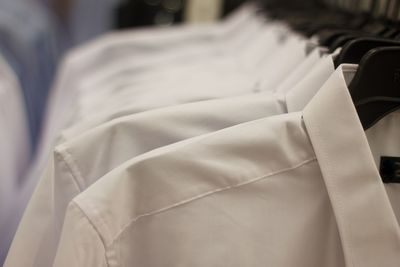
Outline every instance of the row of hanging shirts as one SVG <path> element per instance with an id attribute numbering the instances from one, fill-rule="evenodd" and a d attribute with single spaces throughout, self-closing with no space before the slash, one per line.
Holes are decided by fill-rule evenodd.
<path id="1" fill-rule="evenodd" d="M 36 169 L 31 170 L 27 192 L 33 191 L 5 262 L 5 267 L 32 266 L 300 266 L 400 266 L 400 217 L 398 171 L 400 150 L 397 141 L 400 130 L 398 122 L 400 52 L 397 33 L 390 22 L 381 23 L 365 16 L 358 16 L 312 5 L 299 9 L 298 3 L 279 1 L 262 8 L 255 4 L 246 4 L 220 23 L 201 26 L 177 26 L 110 33 L 73 50 L 62 62 L 52 92 Z"/>

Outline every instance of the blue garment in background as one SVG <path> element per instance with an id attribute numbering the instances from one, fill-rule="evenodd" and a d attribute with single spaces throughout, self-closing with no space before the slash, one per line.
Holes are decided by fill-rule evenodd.
<path id="1" fill-rule="evenodd" d="M 14 69 L 20 80 L 26 105 L 26 109 L 29 125 L 32 148 L 32 152 L 34 152 L 40 136 L 40 132 L 47 99 L 51 82 L 55 72 L 57 61 L 60 55 L 59 32 L 56 21 L 44 6 L 38 2 L 33 1 L 15 0 L 0 0 L 0 51 L 9 62 Z"/>
<path id="2" fill-rule="evenodd" d="M 120 2 L 124 0 L 74 0 L 73 2 L 72 9 L 70 13 L 69 26 L 71 38 L 74 45 L 78 45 L 110 30 L 114 27 L 114 19 L 116 8 Z"/>
<path id="3" fill-rule="evenodd" d="M 31 0 L 0 0 L 0 53 L 8 63 L 14 71 L 20 82 L 24 100 L 29 132 L 31 147 L 30 151 L 34 153 L 39 139 L 42 122 L 51 83 L 56 70 L 57 62 L 62 52 L 60 44 L 60 30 L 55 19 L 42 3 Z M 8 245 L 17 227 L 20 211 L 16 209 L 14 214 L 9 215 L 15 217 L 15 224 L 4 226 L 8 228 L 1 231 L 11 234 L 3 237 L 0 248 L 0 266 L 2 266 L 5 257 L 8 250 Z M 20 183 L 24 182 L 23 177 L 15 177 Z M 18 195 L 14 201 L 18 203 Z"/>

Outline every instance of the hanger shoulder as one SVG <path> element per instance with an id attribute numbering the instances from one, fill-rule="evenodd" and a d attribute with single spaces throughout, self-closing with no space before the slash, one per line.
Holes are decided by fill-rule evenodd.
<path id="1" fill-rule="evenodd" d="M 344 63 L 351 63 L 356 64 L 360 63 L 361 59 L 372 49 L 387 46 L 400 46 L 400 42 L 388 39 L 379 38 L 373 37 L 361 37 L 350 41 L 344 45 L 341 51 L 335 61 L 335 65 L 338 66 Z"/>
<path id="2" fill-rule="evenodd" d="M 369 51 L 363 58 L 356 74 L 349 86 L 349 90 L 363 126 L 367 129 L 374 125 L 378 121 L 389 113 L 400 108 L 400 47 L 387 47 L 375 48 Z"/>

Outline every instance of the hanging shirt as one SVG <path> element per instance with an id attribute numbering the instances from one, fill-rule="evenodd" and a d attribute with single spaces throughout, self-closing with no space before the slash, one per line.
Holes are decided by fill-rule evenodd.
<path id="1" fill-rule="evenodd" d="M 288 30 L 278 25 L 270 25 L 266 26 L 262 25 L 260 29 L 259 25 L 250 37 L 253 41 L 248 43 L 248 37 L 244 42 L 241 40 L 234 43 L 215 45 L 211 45 L 206 49 L 198 50 L 191 47 L 186 48 L 182 48 L 178 51 L 152 57 L 146 54 L 140 58 L 134 56 L 126 55 L 122 58 L 108 64 L 104 67 L 91 72 L 79 81 L 76 85 L 75 90 L 80 92 L 86 90 L 90 92 L 99 87 L 104 88 L 117 84 L 134 84 L 164 80 L 162 81 L 178 80 L 189 75 L 196 78 L 200 74 L 233 73 L 231 72 L 240 73 L 259 72 L 256 67 L 269 56 L 276 51 L 283 42 L 277 38 L 284 34 L 289 34 Z"/>
<path id="2" fill-rule="evenodd" d="M 304 60 L 285 78 L 283 82 L 280 82 L 278 87 L 273 90 L 274 92 L 278 92 L 283 93 L 290 91 L 298 82 L 302 80 L 302 77 L 306 76 L 315 65 L 318 65 L 318 63 L 323 57 L 323 55 L 326 51 L 322 48 L 318 47 L 314 49 L 310 52 L 310 53 L 305 60 Z M 337 56 L 335 55 L 331 55 L 335 57 Z"/>
<path id="3" fill-rule="evenodd" d="M 285 105 L 284 97 L 277 97 L 269 93 L 257 94 L 224 99 L 199 102 L 165 108 L 127 116 L 94 125 L 78 125 L 65 131 L 52 159 L 31 200 L 13 243 L 6 266 L 51 266 L 60 235 L 62 224 L 68 204 L 73 198 L 85 190 L 108 172 L 128 160 L 153 149 L 171 144 L 186 139 L 215 131 L 245 122 L 287 112 L 294 112 L 299 110 L 293 110 Z M 295 89 L 300 94 L 305 94 L 309 90 L 316 91 L 328 78 L 330 74 L 314 78 L 314 84 L 310 81 L 306 87 Z M 328 73 L 327 69 L 335 71 L 331 57 L 326 57 L 325 64 L 318 64 Z M 21 250 L 25 251 L 25 258 L 18 257 Z M 295 107 L 301 107 L 300 103 Z"/>
<path id="4" fill-rule="evenodd" d="M 298 84 L 289 91 L 285 92 L 278 91 L 276 96 L 268 92 L 256 94 L 252 93 L 231 98 L 233 100 L 242 98 L 245 99 L 261 99 L 262 101 L 269 99 L 273 101 L 275 99 L 284 100 L 288 106 L 287 111 L 290 112 L 302 110 L 309 101 L 322 86 L 328 78 L 335 70 L 332 55 L 328 55 L 322 57 L 309 71 Z M 135 105 L 128 105 L 128 106 L 106 114 L 97 114 L 72 125 L 63 130 L 61 140 L 58 141 L 60 143 L 78 136 L 86 131 L 115 119 L 122 117 L 141 113 Z M 222 98 L 209 103 L 225 103 L 229 104 L 228 107 L 234 104 L 230 104 L 230 98 Z M 221 107 L 225 105 L 217 104 Z M 212 111 L 210 114 L 214 114 Z"/>
<path id="5" fill-rule="evenodd" d="M 228 39 L 238 33 L 244 32 L 242 27 L 249 27 L 248 22 L 258 18 L 254 16 L 256 8 L 252 5 L 245 5 L 229 18 L 225 23 L 203 28 L 204 27 L 184 27 L 185 31 L 180 27 L 175 27 L 159 29 L 152 29 L 129 31 L 124 31 L 120 33 L 112 33 L 73 50 L 65 59 L 59 71 L 51 98 L 49 110 L 49 114 L 55 114 L 53 119 L 47 119 L 52 124 L 59 119 L 64 110 L 68 110 L 70 98 L 74 98 L 74 82 L 80 81 L 82 77 L 86 77 L 89 72 L 116 59 L 121 56 L 132 55 L 134 53 L 140 57 L 144 54 L 164 53 L 189 44 L 196 47 L 209 46 L 210 42 L 218 42 L 222 39 Z M 54 126 L 57 133 L 57 126 Z"/>
<path id="6" fill-rule="evenodd" d="M 102 85 L 117 78 L 121 78 L 132 82 L 157 80 L 160 74 L 165 78 L 178 78 L 172 74 L 182 72 L 193 75 L 192 68 L 210 72 L 222 72 L 240 71 L 248 73 L 251 69 L 254 73 L 255 66 L 261 67 L 262 62 L 266 62 L 265 59 L 282 47 L 286 40 L 281 38 L 286 35 L 294 35 L 284 26 L 272 23 L 265 25 L 257 25 L 252 31 L 251 36 L 248 32 L 246 38 L 237 38 L 245 40 L 237 40 L 234 42 L 208 45 L 207 49 L 193 49 L 193 47 L 181 48 L 177 51 L 154 56 L 145 55 L 140 58 L 127 55 L 101 69 L 92 72 L 81 79 L 77 85 L 78 91 L 80 83 L 85 86 Z M 297 38 L 297 46 L 301 42 Z M 253 42 L 248 42 L 249 38 Z M 189 68 L 186 71 L 184 67 Z"/>
<path id="7" fill-rule="evenodd" d="M 396 267 L 400 265 L 400 228 L 394 211 L 398 210 L 399 203 L 390 201 L 381 179 L 369 144 L 349 94 L 342 66 L 340 67 L 306 107 L 304 111 L 262 119 L 191 139 L 152 151 L 129 161 L 109 173 L 71 202 L 68 209 L 54 266 L 97 266 L 264 266 L 335 267 L 339 266 L 372 267 L 381 266 Z M 394 141 L 400 132 L 396 119 L 396 131 L 389 132 L 379 131 L 380 137 Z"/>
<path id="8" fill-rule="evenodd" d="M 232 71 L 224 73 L 203 70 L 190 74 L 177 77 L 170 81 L 158 80 L 150 83 L 136 84 L 104 90 L 100 93 L 92 94 L 88 93 L 83 95 L 79 98 L 79 108 L 75 115 L 75 120 L 89 116 L 101 106 L 103 114 L 120 109 L 127 105 L 134 106 L 140 109 L 148 110 L 147 106 L 153 108 L 162 106 L 210 99 L 238 95 L 252 92 L 269 91 L 273 89 L 272 83 L 264 84 L 263 80 L 276 80 L 274 84 L 278 84 L 277 76 L 282 79 L 307 57 L 304 48 L 307 42 L 294 36 L 289 39 L 280 50 L 297 55 L 294 61 L 289 60 L 285 62 L 285 67 L 279 67 L 273 68 L 274 62 L 280 59 L 275 57 L 263 67 L 255 73 L 243 73 L 239 71 Z"/>
<path id="9" fill-rule="evenodd" d="M 133 97 L 128 95 L 135 91 L 134 88 L 139 88 L 141 84 L 135 84 L 125 90 L 128 94 L 120 96 L 116 91 L 101 90 L 100 86 L 92 86 L 97 89 L 94 94 L 90 94 L 91 89 L 87 89 L 87 97 L 81 96 L 79 108 L 70 109 L 78 112 L 72 123 L 76 125 L 95 125 L 97 122 L 106 121 L 110 118 L 136 113 L 156 108 L 191 102 L 230 96 L 251 92 L 261 92 L 260 83 L 255 79 L 250 79 L 247 75 L 251 74 L 250 70 L 241 68 L 240 72 L 248 71 L 243 74 L 242 82 L 239 81 L 239 74 L 233 76 L 232 81 L 225 81 L 230 79 L 223 79 L 221 74 L 216 73 L 214 77 L 210 76 L 207 78 L 199 79 L 199 72 L 195 72 L 190 77 L 186 74 L 182 75 L 189 80 L 190 87 L 182 88 L 185 81 L 180 80 L 168 85 L 173 90 L 168 92 L 168 97 L 164 98 L 154 98 L 155 91 L 149 93 L 153 90 L 161 90 L 167 86 L 167 83 L 153 83 L 153 88 L 148 90 L 143 87 L 141 91 L 146 95 L 148 95 L 149 99 L 142 98 L 142 104 L 140 94 L 135 94 L 134 99 L 139 102 L 129 101 Z M 31 172 L 32 181 L 28 188 L 34 186 L 34 182 L 39 178 L 47 160 L 48 152 L 53 143 L 51 141 L 44 145 L 39 158 Z M 295 36 L 285 39 L 290 41 L 291 45 L 283 46 L 283 49 L 294 49 L 294 51 L 289 51 L 297 53 L 296 59 L 298 60 L 300 54 L 304 59 L 306 55 L 304 47 L 306 45 L 305 41 Z M 240 62 L 245 62 L 249 66 L 252 58 L 257 68 L 261 63 L 255 56 L 255 52 L 245 54 Z M 252 46 L 254 51 L 259 51 L 260 55 L 263 51 L 269 51 L 268 46 L 264 46 L 257 42 L 257 45 Z M 273 41 L 271 48 L 275 47 L 279 45 L 279 41 Z M 287 64 L 295 66 L 298 61 L 288 61 Z M 270 32 L 265 38 L 274 36 L 275 32 Z M 242 92 L 235 92 L 235 88 L 246 90 Z M 48 133 L 46 140 L 54 140 Z M 266 56 L 261 56 L 262 60 L 267 61 Z M 99 104 L 103 111 L 99 113 Z M 263 76 L 260 70 L 257 75 Z M 61 118 L 58 118 L 60 122 L 65 121 Z M 200 80 L 197 82 L 193 81 L 196 78 Z M 294 47 L 295 42 L 297 42 L 297 47 Z M 96 112 L 91 112 L 93 107 Z M 124 107 L 125 103 L 130 107 Z M 67 110 L 63 115 L 68 114 Z M 156 80 L 161 80 L 164 76 Z M 202 66 L 204 71 L 206 67 Z M 194 92 L 192 94 L 189 88 Z M 212 90 L 203 90 L 207 88 Z M 219 88 L 214 90 L 211 88 Z"/>
<path id="10" fill-rule="evenodd" d="M 246 33 L 243 27 L 249 27 L 250 21 L 261 21 L 254 14 L 256 9 L 251 5 L 246 5 L 221 25 L 206 27 L 189 27 L 183 31 L 181 27 L 154 30 L 154 29 L 134 31 L 125 31 L 121 33 L 114 33 L 74 50 L 65 59 L 59 70 L 47 109 L 46 123 L 44 126 L 44 134 L 38 152 L 39 158 L 37 161 L 35 169 L 40 171 L 43 161 L 52 145 L 55 135 L 59 133 L 65 126 L 65 122 L 69 120 L 71 111 L 71 106 L 75 104 L 77 97 L 75 90 L 76 86 L 76 82 L 80 81 L 92 71 L 111 62 L 127 55 L 137 54 L 141 56 L 145 51 L 152 55 L 156 52 L 168 54 L 172 50 L 177 49 L 178 51 L 180 46 L 185 47 L 190 39 L 189 45 L 204 49 L 210 47 L 210 42 L 218 43 L 223 40 L 230 40 L 230 36 L 234 37 L 238 33 Z M 154 47 L 151 51 L 142 48 Z M 157 62 L 156 56 L 153 61 Z M 214 27 L 216 30 L 209 30 Z"/>
<path id="11" fill-rule="evenodd" d="M 184 95 L 181 96 L 180 99 L 173 100 L 174 102 L 170 103 L 169 100 L 165 99 L 169 105 L 178 104 L 195 101 L 215 98 L 214 94 L 223 95 L 225 90 L 230 91 L 235 94 L 234 90 L 230 90 L 230 88 L 248 88 L 248 90 L 252 90 L 257 83 L 253 78 L 249 78 L 254 76 L 248 68 L 242 75 L 242 84 L 238 79 L 240 78 L 235 76 L 235 81 L 226 81 L 226 79 L 222 79 L 222 75 L 218 76 L 218 73 L 213 74 L 209 69 L 207 73 L 207 65 L 203 64 L 196 72 L 191 73 L 192 78 L 199 74 L 199 70 L 210 76 L 202 76 L 201 83 L 197 83 L 193 79 L 190 83 L 193 90 L 198 92 L 191 95 L 188 86 L 185 90 L 182 87 L 184 80 L 176 81 L 168 86 L 180 95 L 179 91 L 184 91 Z M 103 87 L 107 88 L 107 82 L 101 86 L 96 86 L 92 83 L 93 87 L 90 88 L 97 88 L 95 94 L 88 92 L 85 98 L 84 93 L 80 92 L 79 97 L 77 95 L 76 97 L 82 105 L 79 109 L 73 108 L 75 109 L 68 108 L 61 113 L 56 111 L 49 107 L 49 110 L 53 110 L 52 115 L 52 118 L 48 117 L 45 133 L 43 140 L 46 141 L 40 146 L 39 157 L 34 168 L 31 172 L 33 177 L 39 176 L 32 173 L 39 173 L 46 161 L 47 156 L 53 144 L 54 136 L 65 127 L 65 122 L 70 121 L 72 113 L 81 110 L 84 114 L 83 116 L 77 115 L 80 119 L 87 115 L 94 115 L 89 108 L 95 107 L 96 104 L 92 105 L 91 103 L 97 103 L 99 99 L 104 100 L 108 98 L 108 96 L 101 93 L 108 91 L 100 89 Z M 158 103 L 159 99 L 154 99 L 147 93 L 152 99 L 149 103 L 152 105 L 147 107 L 137 106 L 137 111 L 144 111 L 150 108 L 155 108 L 164 106 L 166 105 L 161 103 L 154 105 L 150 103 L 154 102 Z M 249 64 L 252 58 L 255 59 L 255 53 L 249 50 L 242 56 L 243 60 L 239 61 Z M 201 92 L 205 89 L 200 87 L 201 84 L 205 87 L 211 88 L 216 88 L 224 86 L 219 93 L 217 92 Z M 167 86 L 166 83 L 159 83 L 153 82 L 153 89 L 161 90 Z M 301 55 L 305 56 L 303 49 L 304 41 L 299 40 L 299 44 L 300 48 L 298 50 Z M 114 106 L 109 109 L 115 113 L 122 108 L 123 102 L 117 103 L 117 110 L 114 110 Z M 72 85 L 72 89 L 68 87 L 56 86 L 56 88 L 65 88 L 64 92 L 69 92 L 74 91 L 74 86 Z M 64 97 L 67 101 L 69 107 L 77 104 L 73 104 L 75 100 L 71 102 L 68 101 L 68 97 Z M 164 73 L 160 76 L 162 77 L 155 78 L 157 82 L 168 75 Z M 261 51 L 261 47 L 257 44 L 250 47 L 256 48 L 258 46 L 258 50 L 253 49 L 253 51 Z M 131 84 L 127 91 L 133 87 L 139 87 L 139 84 Z M 122 86 L 117 82 L 115 83 L 111 83 L 110 88 L 114 86 Z M 107 103 L 107 107 L 114 103 L 111 99 Z M 180 73 L 186 77 L 189 70 Z M 265 46 L 273 48 L 277 41 L 272 41 L 273 46 Z M 264 39 L 269 36 L 270 38 L 272 33 L 269 33 L 267 36 L 263 36 Z M 236 73 L 244 70 L 242 67 L 240 70 L 236 69 Z M 126 104 L 127 99 L 123 96 L 122 99 Z M 65 81 L 67 81 L 59 77 L 58 81 Z M 107 108 L 101 113 L 106 114 L 107 112 Z M 96 106 L 96 110 L 95 114 L 97 114 L 99 109 Z M 115 79 L 114 77 L 108 80 L 112 81 Z M 264 47 L 264 51 L 270 51 Z M 75 85 L 79 82 L 75 79 Z M 169 97 L 173 97 L 173 91 Z M 54 114 L 58 114 L 58 117 L 53 116 Z M 149 70 L 151 70 L 151 63 L 149 66 Z M 113 96 L 116 93 L 111 91 Z M 236 62 L 233 66 L 238 66 Z M 61 86 L 66 84 L 61 82 Z M 129 103 L 128 104 L 133 105 L 136 103 Z M 229 73 L 226 69 L 224 72 Z M 249 88 L 247 85 L 251 83 Z M 260 88 L 256 88 L 257 92 Z M 58 93 L 56 89 L 54 93 Z M 89 103 L 85 103 L 86 99 Z M 60 108 L 61 104 L 56 108 Z M 85 114 L 85 111 L 90 112 Z M 180 67 L 181 70 L 185 68 Z M 242 86 L 244 82 L 246 85 Z M 269 50 L 273 52 L 273 49 Z M 226 66 L 228 64 L 222 64 Z M 154 74 L 153 77 L 157 77 Z M 103 110 L 106 107 L 102 107 Z M 147 85 L 149 88 L 150 84 Z"/>
<path id="12" fill-rule="evenodd" d="M 127 64 L 131 64 L 130 69 L 136 72 L 136 75 L 146 72 L 154 72 L 158 69 L 168 67 L 174 64 L 190 64 L 195 61 L 200 60 L 204 61 L 211 58 L 217 54 L 221 55 L 221 51 L 219 43 L 215 44 L 207 42 L 193 46 L 187 46 L 177 47 L 164 51 L 149 53 L 140 53 L 137 56 L 133 51 L 139 50 L 133 45 L 125 44 L 131 50 L 120 53 L 119 57 L 115 56 L 107 60 L 107 56 L 99 57 L 105 59 L 103 63 L 99 62 L 94 68 L 90 69 L 90 74 L 86 69 L 86 75 L 82 76 L 85 71 L 83 71 L 68 84 L 68 90 L 66 90 L 66 86 L 55 86 L 55 94 L 60 90 L 60 98 L 65 100 L 60 102 L 57 108 L 59 111 L 63 106 L 67 107 L 82 97 L 76 89 L 80 87 L 78 83 L 84 80 L 91 80 L 93 75 L 109 81 L 113 79 L 112 75 L 119 72 L 127 72 Z M 262 23 L 258 20 L 254 23 L 250 23 L 245 27 L 251 29 L 249 32 L 246 28 L 238 37 L 240 43 L 249 38 L 242 38 L 242 36 L 248 36 L 256 31 L 261 27 Z M 60 121 L 63 121 L 64 114 L 68 114 L 69 110 L 64 110 Z M 52 111 L 59 115 L 62 112 Z M 68 75 L 65 73 L 65 79 L 68 79 Z M 228 43 L 224 48 L 229 47 Z M 107 55 L 106 50 L 103 54 Z M 103 68 L 98 66 L 106 66 Z M 68 96 L 64 93 L 68 92 Z M 81 67 L 77 67 L 79 70 Z"/>

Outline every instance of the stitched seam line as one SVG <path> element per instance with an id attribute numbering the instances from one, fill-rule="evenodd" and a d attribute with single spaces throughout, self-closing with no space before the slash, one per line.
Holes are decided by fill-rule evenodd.
<path id="1" fill-rule="evenodd" d="M 96 233 L 101 241 L 103 248 L 104 246 L 104 251 L 107 252 L 108 248 L 113 246 L 112 242 L 110 245 L 111 246 L 106 246 L 106 243 L 96 226 L 87 215 L 84 211 L 76 202 L 72 202 L 73 205 L 78 208 L 80 212 L 85 218 L 90 225 Z M 108 256 L 107 258 L 107 253 L 104 254 L 107 265 L 108 266 L 110 266 Z"/>
<path id="2" fill-rule="evenodd" d="M 243 182 L 233 185 L 213 190 L 179 202 L 165 207 L 160 209 L 139 215 L 129 221 L 116 235 L 112 240 L 112 243 L 116 241 L 116 240 L 125 230 L 128 227 L 132 224 L 145 217 L 152 216 L 162 212 L 164 212 L 183 205 L 205 197 L 214 194 L 247 185 L 253 183 L 257 182 L 266 178 L 279 174 L 299 168 L 303 166 L 316 160 L 316 157 L 313 157 L 302 162 L 294 166 L 277 171 L 268 174 L 263 176 L 259 177 Z"/>
<path id="3" fill-rule="evenodd" d="M 81 192 L 84 190 L 84 188 L 81 188 L 85 185 L 81 182 L 81 183 L 79 182 L 84 180 L 83 179 L 82 175 L 79 169 L 76 167 L 77 165 L 72 156 L 66 148 L 64 148 L 64 153 L 58 152 L 58 153 L 63 161 L 64 161 L 71 175 L 73 181 L 76 185 L 80 193 Z"/>

